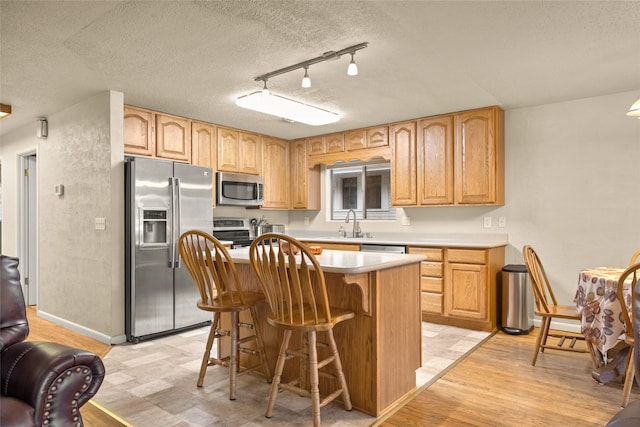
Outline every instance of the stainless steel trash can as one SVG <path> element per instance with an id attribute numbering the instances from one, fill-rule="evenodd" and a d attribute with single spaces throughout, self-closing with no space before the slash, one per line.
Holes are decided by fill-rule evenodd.
<path id="1" fill-rule="evenodd" d="M 532 290 L 528 283 L 528 272 L 525 265 L 515 264 L 510 264 L 503 267 L 502 271 L 501 292 L 501 328 L 504 332 L 515 335 L 524 334 L 528 334 L 533 328 L 533 305 Z"/>

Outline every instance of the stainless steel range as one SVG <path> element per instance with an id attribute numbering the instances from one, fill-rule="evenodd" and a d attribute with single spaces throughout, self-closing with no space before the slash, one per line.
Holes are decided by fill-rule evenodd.
<path id="1" fill-rule="evenodd" d="M 248 218 L 226 217 L 222 217 L 220 218 L 213 218 L 213 231 L 212 235 L 219 240 L 233 241 L 233 248 L 250 246 L 253 240 L 250 221 Z"/>

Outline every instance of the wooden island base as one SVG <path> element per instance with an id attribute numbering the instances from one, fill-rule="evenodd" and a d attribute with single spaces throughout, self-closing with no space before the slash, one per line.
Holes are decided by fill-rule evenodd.
<path id="1" fill-rule="evenodd" d="M 355 311 L 355 318 L 338 324 L 333 330 L 341 358 L 354 409 L 378 417 L 392 409 L 398 401 L 416 389 L 416 371 L 421 365 L 421 317 L 419 271 L 420 264 L 419 260 L 402 265 L 356 274 L 325 272 L 326 283 L 331 305 Z M 270 368 L 274 371 L 282 335 L 265 321 L 269 308 L 265 303 L 259 310 L 264 341 Z M 237 271 L 246 290 L 261 290 L 258 281 L 250 265 L 236 262 Z M 300 372 L 295 362 L 291 361 L 285 365 L 284 382 L 293 378 Z M 335 386 L 334 381 L 320 378 L 320 395 L 327 395 Z M 324 334 L 318 334 L 318 341 L 324 340 Z M 228 351 L 223 348 L 221 355 Z M 327 350 L 320 348 L 319 353 Z"/>

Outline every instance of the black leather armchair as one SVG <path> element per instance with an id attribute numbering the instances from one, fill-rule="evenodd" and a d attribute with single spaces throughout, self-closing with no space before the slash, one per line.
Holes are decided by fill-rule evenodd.
<path id="1" fill-rule="evenodd" d="M 22 426 L 84 426 L 79 410 L 98 390 L 104 378 L 105 372 L 104 365 L 99 357 L 91 352 L 49 342 L 25 342 L 29 332 L 24 299 L 19 280 L 18 259 L 0 255 L 0 369 L 1 373 L 0 394 L 0 423 L 1 427 Z"/>
<path id="2" fill-rule="evenodd" d="M 632 297 L 634 339 L 634 360 L 636 377 L 640 379 L 640 282 L 634 288 Z M 612 418 L 607 425 L 607 427 L 635 427 L 640 426 L 640 400 L 634 400 Z M 633 381 L 632 378 L 627 380 Z"/>

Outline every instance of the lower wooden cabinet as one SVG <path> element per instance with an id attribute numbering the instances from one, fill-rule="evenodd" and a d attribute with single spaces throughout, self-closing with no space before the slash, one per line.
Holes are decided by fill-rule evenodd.
<path id="1" fill-rule="evenodd" d="M 444 324 L 482 331 L 494 331 L 497 327 L 497 304 L 496 281 L 504 263 L 504 247 L 476 249 L 409 247 L 408 253 L 425 255 L 428 259 L 421 264 L 421 297 L 422 317 L 423 321 Z"/>

